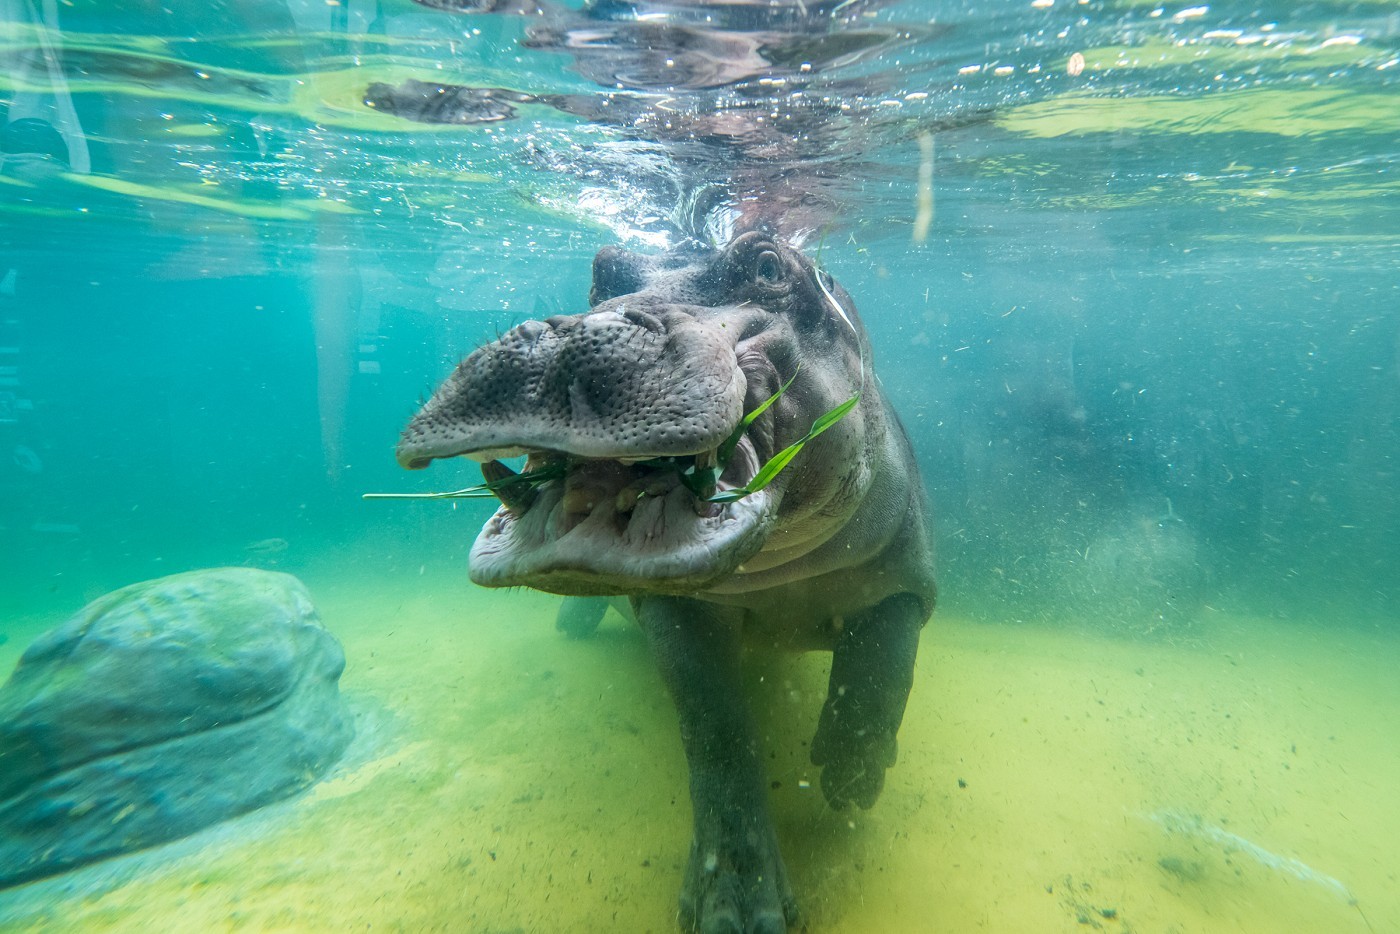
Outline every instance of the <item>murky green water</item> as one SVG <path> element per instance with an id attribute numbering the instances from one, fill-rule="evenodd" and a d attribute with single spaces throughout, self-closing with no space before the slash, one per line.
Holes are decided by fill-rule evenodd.
<path id="1" fill-rule="evenodd" d="M 303 578 L 350 659 L 342 685 L 365 713 L 365 739 L 327 780 L 296 800 L 161 850 L 0 893 L 0 925 L 22 929 L 463 930 L 670 930 L 690 819 L 675 721 L 637 633 L 614 617 L 591 643 L 553 634 L 554 597 L 472 589 L 464 567 L 485 506 L 361 502 L 366 490 L 452 489 L 477 481 L 466 466 L 403 474 L 391 449 L 414 404 L 470 349 L 523 319 L 585 310 L 592 254 L 608 243 L 648 250 L 764 210 L 848 287 L 872 335 L 881 382 L 910 430 L 936 517 L 941 593 L 885 799 L 853 820 L 824 808 L 805 757 L 825 678 L 823 657 L 765 664 L 753 676 L 774 749 L 772 803 L 809 930 L 1385 931 L 1400 924 L 1393 870 L 1400 833 L 1397 650 L 1400 598 L 1400 187 L 1396 187 L 1399 45 L 1394 4 L 904 3 L 842 11 L 817 40 L 756 42 L 761 68 L 721 61 L 713 47 L 568 44 L 569 29 L 626 32 L 636 9 L 550 7 L 544 15 L 452 14 L 403 2 L 128 4 L 0 2 L 0 676 L 34 636 L 115 587 L 191 568 L 247 563 Z M 450 125 L 424 124 L 364 104 L 369 86 L 411 79 L 487 90 Z"/>

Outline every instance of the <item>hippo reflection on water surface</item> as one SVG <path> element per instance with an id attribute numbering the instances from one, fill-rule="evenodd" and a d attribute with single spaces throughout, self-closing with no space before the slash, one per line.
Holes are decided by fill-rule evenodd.
<path id="1" fill-rule="evenodd" d="M 919 631 L 932 612 L 935 594 L 922 487 L 906 436 L 871 372 L 868 340 L 846 291 L 802 254 L 752 230 L 717 251 L 696 247 L 648 258 L 609 247 L 596 256 L 589 312 L 524 323 L 467 357 L 406 427 L 396 453 L 405 468 L 463 454 L 481 462 L 488 481 L 511 475 L 499 459 L 528 454 L 524 470 L 552 479 L 501 486 L 503 504 L 483 528 L 472 550 L 470 577 L 484 586 L 526 586 L 563 595 L 627 595 L 678 709 L 694 809 L 694 839 L 681 893 L 681 924 L 704 931 L 784 931 L 797 915 L 767 808 L 759 748 L 738 680 L 742 645 L 832 651 L 830 685 L 812 747 L 825 797 L 834 808 L 873 806 L 896 752 L 895 738 L 910 689 Z M 766 488 L 735 498 L 770 458 L 807 435 L 816 420 L 859 393 L 858 404 L 800 451 Z M 746 416 L 777 395 L 731 447 L 726 444 Z"/>

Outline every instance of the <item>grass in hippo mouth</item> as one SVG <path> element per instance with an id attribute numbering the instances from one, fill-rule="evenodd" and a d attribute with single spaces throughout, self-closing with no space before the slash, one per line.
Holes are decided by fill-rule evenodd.
<path id="1" fill-rule="evenodd" d="M 859 403 L 860 392 L 820 416 L 805 436 L 781 450 L 760 467 L 745 484 L 720 490 L 720 479 L 729 465 L 747 429 L 790 387 L 796 377 L 795 373 L 772 395 L 744 417 L 729 436 L 715 449 L 692 455 L 652 458 L 625 462 L 639 474 L 623 491 L 638 489 L 645 495 L 647 477 L 663 477 L 672 472 L 700 503 L 725 504 L 736 502 L 767 487 L 810 441 L 838 422 Z M 510 509 L 523 512 L 534 501 L 540 486 L 567 477 L 571 468 L 587 461 L 578 461 L 556 451 L 531 454 L 525 470 L 518 473 L 496 460 L 481 464 L 485 483 L 454 491 L 422 493 L 365 493 L 364 499 L 428 499 L 497 498 Z"/>

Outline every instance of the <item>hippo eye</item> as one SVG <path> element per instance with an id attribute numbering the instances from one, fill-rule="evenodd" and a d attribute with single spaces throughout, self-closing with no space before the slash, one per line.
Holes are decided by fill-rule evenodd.
<path id="1" fill-rule="evenodd" d="M 764 250 L 756 259 L 754 268 L 755 276 L 759 279 L 771 284 L 776 283 L 782 278 L 782 262 L 777 253 L 771 250 Z"/>

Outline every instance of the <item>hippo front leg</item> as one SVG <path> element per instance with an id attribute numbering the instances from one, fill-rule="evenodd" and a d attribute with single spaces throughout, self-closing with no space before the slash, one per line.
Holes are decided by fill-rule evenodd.
<path id="1" fill-rule="evenodd" d="M 919 633 L 928 616 L 923 603 L 911 594 L 898 594 L 859 614 L 847 618 L 833 651 L 828 693 L 811 748 L 812 763 L 822 766 L 821 786 L 828 803 L 839 810 L 852 802 L 867 809 L 873 806 L 883 787 L 885 770 L 894 764 L 897 750 L 896 738 L 912 683 Z"/>
<path id="2" fill-rule="evenodd" d="M 739 616 L 732 611 L 684 598 L 644 597 L 633 600 L 637 616 L 677 709 L 689 771 L 694 820 L 694 837 L 680 897 L 681 926 L 708 934 L 723 932 L 757 932 L 780 934 L 796 919 L 796 909 L 767 809 L 765 784 L 755 735 L 739 681 Z"/>

